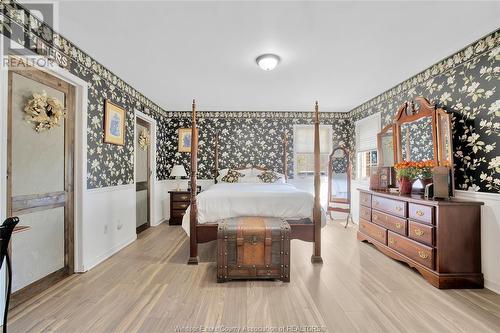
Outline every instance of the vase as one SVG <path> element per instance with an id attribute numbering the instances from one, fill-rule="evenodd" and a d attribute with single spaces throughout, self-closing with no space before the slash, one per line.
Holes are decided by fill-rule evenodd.
<path id="1" fill-rule="evenodd" d="M 401 177 L 403 178 L 399 179 L 399 186 L 400 194 L 410 194 L 412 190 L 412 187 L 413 181 L 406 177 Z"/>

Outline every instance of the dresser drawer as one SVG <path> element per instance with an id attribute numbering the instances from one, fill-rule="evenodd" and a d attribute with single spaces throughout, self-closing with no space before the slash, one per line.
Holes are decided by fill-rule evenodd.
<path id="1" fill-rule="evenodd" d="M 400 253 L 421 264 L 430 269 L 434 269 L 434 249 L 430 247 L 426 246 L 390 231 L 388 233 L 388 246 L 393 249 Z"/>
<path id="2" fill-rule="evenodd" d="M 182 217 L 184 216 L 186 211 L 184 210 L 178 210 L 172 209 L 171 212 L 171 218 L 174 217 Z"/>
<path id="3" fill-rule="evenodd" d="M 185 201 L 174 201 L 172 202 L 172 206 L 171 208 L 173 209 L 186 210 L 190 203 Z"/>
<path id="4" fill-rule="evenodd" d="M 413 239 L 425 244 L 430 245 L 435 245 L 434 236 L 434 226 L 427 225 L 412 221 L 409 221 L 408 232 L 408 236 Z"/>
<path id="5" fill-rule="evenodd" d="M 373 196 L 372 201 L 372 208 L 381 211 L 385 212 L 402 217 L 406 217 L 407 211 L 407 203 L 403 201 L 395 200 L 377 196 Z"/>
<path id="6" fill-rule="evenodd" d="M 387 214 L 374 210 L 372 212 L 372 222 L 402 235 L 406 235 L 407 223 L 406 219 L 404 219 Z"/>
<path id="7" fill-rule="evenodd" d="M 372 201 L 372 195 L 367 193 L 361 192 L 360 193 L 360 204 L 366 207 L 371 207 Z"/>
<path id="8" fill-rule="evenodd" d="M 419 221 L 430 224 L 434 224 L 434 207 L 432 206 L 421 205 L 412 203 L 409 203 L 409 218 L 413 219 L 414 220 Z"/>
<path id="9" fill-rule="evenodd" d="M 363 233 L 380 242 L 380 243 L 387 244 L 387 230 L 377 225 L 362 219 L 360 219 L 360 231 Z"/>
<path id="10" fill-rule="evenodd" d="M 372 210 L 369 208 L 364 206 L 360 206 L 360 218 L 361 218 L 367 221 L 371 221 Z"/>
<path id="11" fill-rule="evenodd" d="M 187 202 L 185 201 L 190 201 L 190 194 L 188 193 L 171 193 L 172 198 L 170 199 L 173 201 L 182 201 Z"/>

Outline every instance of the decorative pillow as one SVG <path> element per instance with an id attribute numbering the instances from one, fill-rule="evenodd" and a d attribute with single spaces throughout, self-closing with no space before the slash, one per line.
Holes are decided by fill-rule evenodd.
<path id="1" fill-rule="evenodd" d="M 222 176 L 221 181 L 229 183 L 235 183 L 239 182 L 239 178 L 244 177 L 245 177 L 245 175 L 235 170 L 228 170 L 227 174 L 223 177 Z"/>
<path id="2" fill-rule="evenodd" d="M 267 183 L 273 183 L 277 181 L 279 177 L 278 176 L 275 172 L 271 171 L 265 171 L 263 172 L 257 176 L 262 182 Z"/>

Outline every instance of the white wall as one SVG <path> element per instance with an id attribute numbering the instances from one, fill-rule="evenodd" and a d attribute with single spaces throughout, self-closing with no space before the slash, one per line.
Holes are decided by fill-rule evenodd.
<path id="1" fill-rule="evenodd" d="M 482 263 L 482 271 L 485 281 L 485 287 L 495 292 L 500 294 L 500 257 L 499 253 L 500 235 L 500 194 L 481 193 L 475 192 L 459 191 L 455 191 L 456 198 L 480 201 L 485 202 L 481 209 L 481 241 Z M 363 188 L 368 189 L 369 183 L 352 180 L 352 192 L 351 199 L 352 205 L 353 219 L 355 223 L 359 223 L 359 193 L 358 188 Z"/>
<path id="2" fill-rule="evenodd" d="M 499 253 L 500 249 L 500 194 L 481 193 L 477 192 L 459 191 L 455 191 L 455 196 L 460 199 L 465 199 L 485 202 L 481 209 L 481 241 L 482 263 L 482 270 L 485 281 L 485 287 L 494 291 L 500 294 L 500 257 Z"/>
<path id="3" fill-rule="evenodd" d="M 135 184 L 126 185 L 88 190 L 86 191 L 85 210 L 84 218 L 82 227 L 83 269 L 85 271 L 95 266 L 107 258 L 132 242 L 137 238 L 136 233 L 136 197 Z"/>

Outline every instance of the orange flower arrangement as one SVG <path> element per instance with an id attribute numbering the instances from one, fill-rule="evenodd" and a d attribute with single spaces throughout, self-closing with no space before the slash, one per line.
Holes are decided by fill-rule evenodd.
<path id="1" fill-rule="evenodd" d="M 405 161 L 395 164 L 394 166 L 396 173 L 398 179 L 406 178 L 410 180 L 414 180 L 418 178 L 426 179 L 432 177 L 432 169 L 435 165 L 434 161 L 430 160 L 423 161 Z"/>

